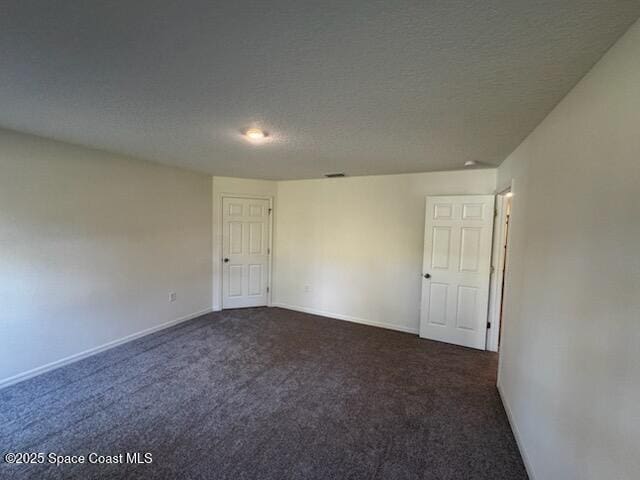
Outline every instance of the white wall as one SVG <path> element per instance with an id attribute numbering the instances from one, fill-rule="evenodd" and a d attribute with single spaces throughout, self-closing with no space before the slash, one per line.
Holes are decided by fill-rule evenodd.
<path id="1" fill-rule="evenodd" d="M 222 273 L 221 264 L 222 256 L 221 252 L 222 240 L 221 218 L 222 208 L 222 194 L 241 195 L 264 197 L 269 197 L 273 198 L 274 206 L 274 231 L 273 235 L 275 236 L 275 217 L 277 213 L 276 199 L 277 195 L 277 182 L 273 181 L 235 178 L 231 177 L 212 177 L 212 187 L 213 191 L 212 202 L 213 264 L 213 310 L 221 310 L 221 291 Z"/>
<path id="2" fill-rule="evenodd" d="M 499 385 L 534 479 L 569 480 L 640 479 L 640 214 L 637 207 L 640 199 L 640 26 L 637 22 L 498 170 L 499 189 L 515 179 Z"/>
<path id="3" fill-rule="evenodd" d="M 209 310 L 211 306 L 211 178 L 207 176 L 21 134 L 0 130 L 0 385 L 12 377 L 182 317 Z M 177 301 L 169 303 L 169 291 L 177 292 Z"/>
<path id="4" fill-rule="evenodd" d="M 496 170 L 484 170 L 291 181 L 278 182 L 277 232 L 275 246 L 275 264 L 274 303 L 286 307 L 412 332 L 418 332 L 420 302 L 426 195 L 481 194 L 493 193 L 495 189 Z"/>

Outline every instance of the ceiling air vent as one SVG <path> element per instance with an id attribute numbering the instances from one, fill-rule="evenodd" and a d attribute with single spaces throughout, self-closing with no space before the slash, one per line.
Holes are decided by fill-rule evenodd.
<path id="1" fill-rule="evenodd" d="M 334 178 L 345 177 L 345 173 L 343 172 L 339 172 L 335 173 L 328 173 L 324 175 L 327 178 Z"/>

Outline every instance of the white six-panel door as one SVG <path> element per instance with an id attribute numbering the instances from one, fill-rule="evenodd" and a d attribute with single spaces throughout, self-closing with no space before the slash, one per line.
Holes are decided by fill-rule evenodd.
<path id="1" fill-rule="evenodd" d="M 474 195 L 470 196 L 427 196 L 425 230 L 420 331 L 421 337 L 485 350 L 494 209 L 494 197 L 490 195 Z"/>
<path id="2" fill-rule="evenodd" d="M 223 230 L 222 267 L 223 271 L 222 308 L 235 308 L 268 305 L 269 255 L 270 200 L 260 199 L 223 197 Z"/>

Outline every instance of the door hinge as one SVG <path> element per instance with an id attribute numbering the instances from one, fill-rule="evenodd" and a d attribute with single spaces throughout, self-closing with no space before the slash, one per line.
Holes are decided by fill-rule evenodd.
<path id="1" fill-rule="evenodd" d="M 496 267 L 492 266 L 490 268 L 490 273 L 493 274 L 494 274 L 495 270 L 495 268 Z"/>
<path id="2" fill-rule="evenodd" d="M 271 215 L 272 213 L 272 208 L 269 208 L 268 210 L 268 214 Z"/>
<path id="3" fill-rule="evenodd" d="M 494 217 L 495 219 L 498 215 L 498 210 L 496 209 L 494 209 Z"/>
<path id="4" fill-rule="evenodd" d="M 491 322 L 487 322 L 487 329 L 490 329 L 491 327 Z"/>
<path id="5" fill-rule="evenodd" d="M 270 248 L 267 248 L 267 254 L 269 255 L 271 252 Z"/>
<path id="6" fill-rule="evenodd" d="M 270 287 L 267 286 L 266 291 L 268 294 L 270 291 Z"/>

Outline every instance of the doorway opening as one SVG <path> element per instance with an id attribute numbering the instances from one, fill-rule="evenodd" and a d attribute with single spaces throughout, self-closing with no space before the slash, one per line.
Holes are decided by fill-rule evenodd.
<path id="1" fill-rule="evenodd" d="M 508 266 L 509 238 L 513 197 L 511 187 L 496 195 L 496 217 L 494 225 L 494 230 L 492 256 L 492 263 L 491 290 L 486 343 L 486 350 L 498 352 L 501 344 L 503 320 L 503 312 L 506 274 Z"/>
<path id="2" fill-rule="evenodd" d="M 222 237 L 221 280 L 221 309 L 269 306 L 271 302 L 270 286 L 271 282 L 271 243 L 273 200 L 268 197 L 239 196 L 223 194 L 221 198 L 222 209 L 221 222 Z"/>
<path id="3" fill-rule="evenodd" d="M 490 274 L 495 195 L 454 195 L 450 196 L 430 196 L 426 198 L 422 290 L 420 317 L 420 337 L 482 350 L 486 348 L 487 317 L 491 278 Z"/>

